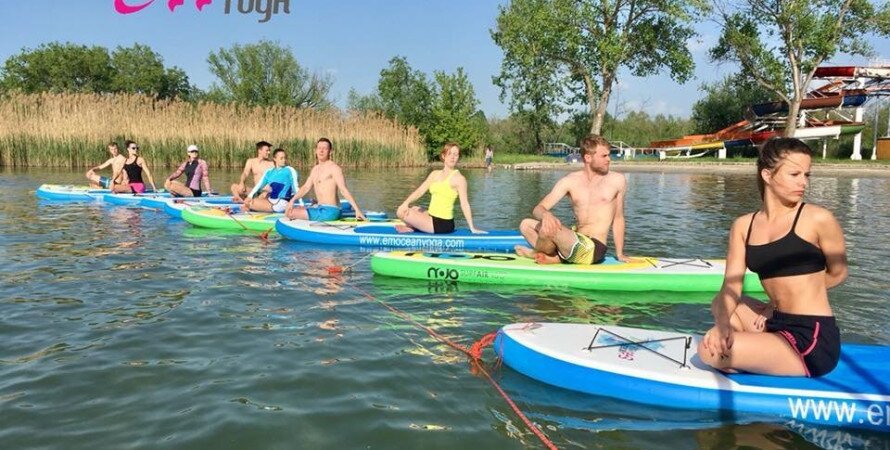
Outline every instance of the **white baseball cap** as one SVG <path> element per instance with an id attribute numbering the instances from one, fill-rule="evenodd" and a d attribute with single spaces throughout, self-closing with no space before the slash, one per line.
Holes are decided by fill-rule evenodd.
<path id="1" fill-rule="evenodd" d="M 198 146 L 193 144 L 191 145 L 189 145 L 187 149 L 187 152 L 199 152 Z"/>

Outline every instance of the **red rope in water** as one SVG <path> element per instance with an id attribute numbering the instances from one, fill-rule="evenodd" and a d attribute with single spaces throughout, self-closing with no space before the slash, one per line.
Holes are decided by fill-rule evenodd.
<path id="1" fill-rule="evenodd" d="M 456 343 L 429 327 L 418 322 L 408 314 L 373 296 L 357 286 L 353 285 L 355 289 L 367 298 L 380 304 L 388 309 L 393 313 L 427 332 L 431 336 L 441 342 L 467 355 L 473 365 L 473 372 L 483 374 L 488 381 L 504 399 L 514 412 L 523 422 L 539 439 L 549 449 L 557 449 L 554 443 L 535 425 L 524 414 L 509 396 L 492 377 L 482 364 L 481 355 L 484 348 L 492 344 L 497 336 L 496 332 L 489 333 L 473 344 L 469 349 Z"/>

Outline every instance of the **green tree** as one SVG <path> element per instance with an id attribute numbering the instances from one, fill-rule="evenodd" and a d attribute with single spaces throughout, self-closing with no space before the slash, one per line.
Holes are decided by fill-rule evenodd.
<path id="1" fill-rule="evenodd" d="M 435 72 L 434 76 L 436 83 L 435 93 L 431 111 L 432 122 L 426 135 L 427 143 L 433 153 L 446 142 L 453 141 L 471 153 L 473 149 L 477 148 L 484 144 L 487 131 L 487 122 L 483 114 L 477 110 L 478 102 L 476 98 L 474 88 L 460 66 L 455 74 L 447 74 L 443 72 Z"/>
<path id="2" fill-rule="evenodd" d="M 208 93 L 207 98 L 240 102 L 252 105 L 285 105 L 303 108 L 325 108 L 331 104 L 328 95 L 333 82 L 330 77 L 310 72 L 299 64 L 290 49 L 269 41 L 261 41 L 255 44 L 237 45 L 210 54 L 207 60 L 211 71 L 219 80 L 219 84 L 214 84 Z"/>
<path id="3" fill-rule="evenodd" d="M 377 95 L 381 102 L 382 110 L 387 117 L 393 118 L 404 124 L 416 127 L 423 134 L 427 134 L 431 125 L 433 97 L 435 87 L 427 78 L 426 74 L 411 68 L 405 57 L 394 57 L 389 61 L 389 65 L 380 72 L 380 77 L 377 88 Z"/>
<path id="4" fill-rule="evenodd" d="M 694 13 L 703 3 L 699 0 L 515 0 L 501 7 L 492 37 L 505 53 L 500 78 L 516 84 L 531 83 L 539 86 L 524 87 L 519 91 L 538 92 L 536 97 L 551 103 L 562 94 L 564 89 L 580 94 L 570 98 L 569 102 L 586 101 L 592 116 L 589 132 L 600 133 L 610 95 L 621 68 L 626 68 L 635 76 L 649 76 L 667 69 L 673 79 L 684 83 L 692 74 L 694 64 L 686 42 L 695 34 L 689 25 Z M 541 70 L 550 68 L 550 76 L 538 77 Z"/>
<path id="5" fill-rule="evenodd" d="M 501 75 L 493 77 L 493 83 L 501 88 L 500 99 L 503 103 L 509 96 L 509 105 L 514 118 L 518 120 L 531 130 L 536 151 L 540 153 L 543 149 L 543 134 L 556 126 L 554 118 L 565 110 L 561 104 L 561 95 L 563 90 L 552 75 L 552 69 L 547 60 L 540 55 L 526 55 L 529 57 L 521 63 L 515 59 L 503 60 Z"/>
<path id="6" fill-rule="evenodd" d="M 154 96 L 160 98 L 187 98 L 191 91 L 187 75 L 179 68 L 165 68 L 162 57 L 147 46 L 136 44 L 131 47 L 119 47 L 111 54 L 111 63 L 114 75 L 112 79 L 111 88 L 114 92 L 134 93 Z"/>
<path id="7" fill-rule="evenodd" d="M 363 95 L 361 94 L 353 88 L 347 93 L 347 109 L 355 111 L 378 111 L 382 112 L 383 108 L 382 105 L 382 101 L 377 93 L 372 93 L 368 95 Z"/>
<path id="8" fill-rule="evenodd" d="M 90 47 L 68 43 L 53 42 L 39 47 L 33 50 L 23 49 L 21 53 L 7 59 L 0 74 L 0 85 L 5 90 L 15 90 L 27 93 L 50 92 L 101 93 L 110 91 L 112 83 L 112 74 L 111 59 L 105 47 L 95 46 Z"/>
<path id="9" fill-rule="evenodd" d="M 706 95 L 692 106 L 692 118 L 694 133 L 712 133 L 742 120 L 745 112 L 751 105 L 770 101 L 773 94 L 751 79 L 741 74 L 726 76 L 722 81 L 711 84 L 703 84 L 701 89 Z"/>
<path id="10" fill-rule="evenodd" d="M 786 136 L 794 136 L 800 104 L 804 98 L 818 66 L 838 54 L 869 55 L 872 50 L 863 37 L 870 34 L 888 35 L 890 31 L 890 4 L 885 3 L 877 9 L 870 0 L 744 0 L 717 4 L 718 14 L 723 23 L 723 31 L 718 43 L 710 52 L 713 61 L 729 61 L 738 63 L 744 72 L 755 79 L 762 86 L 775 94 L 789 105 L 784 132 Z"/>

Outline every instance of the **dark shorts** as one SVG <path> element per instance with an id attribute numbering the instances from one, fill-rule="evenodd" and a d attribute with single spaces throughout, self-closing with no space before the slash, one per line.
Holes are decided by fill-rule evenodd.
<path id="1" fill-rule="evenodd" d="M 820 316 L 787 314 L 776 311 L 771 318 L 766 321 L 766 331 L 776 333 L 786 339 L 800 356 L 805 366 L 807 377 L 819 377 L 832 371 L 837 365 L 840 355 L 840 334 L 834 316 Z"/>
<path id="2" fill-rule="evenodd" d="M 572 264 L 584 264 L 588 265 L 595 264 L 601 264 L 604 260 L 607 247 L 604 243 L 580 233 L 575 232 L 576 240 L 569 255 L 565 256 L 558 252 L 558 256 L 562 262 Z"/>
<path id="3" fill-rule="evenodd" d="M 191 191 L 194 197 L 201 197 L 202 195 L 202 190 L 198 189 L 199 190 L 189 188 Z"/>
<path id="4" fill-rule="evenodd" d="M 455 229 L 455 223 L 453 219 L 442 219 L 435 216 L 431 216 L 432 220 L 434 234 L 443 234 L 452 233 Z"/>

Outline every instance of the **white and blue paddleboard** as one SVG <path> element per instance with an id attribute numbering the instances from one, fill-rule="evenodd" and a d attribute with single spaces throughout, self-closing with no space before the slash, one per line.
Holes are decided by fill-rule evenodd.
<path id="1" fill-rule="evenodd" d="M 78 185 L 67 185 L 43 184 L 36 189 L 36 197 L 46 200 L 57 201 L 89 201 L 100 200 L 102 196 L 111 192 L 109 189 L 93 189 L 88 186 Z"/>
<path id="2" fill-rule="evenodd" d="M 673 332 L 601 325 L 542 323 L 521 323 L 504 326 L 499 332 L 493 348 L 509 367 L 536 380 L 566 389 L 652 405 L 688 409 L 726 411 L 748 418 L 773 421 L 789 421 L 890 432 L 890 351 L 890 347 L 843 343 L 840 362 L 832 372 L 820 378 L 788 377 L 748 374 L 724 374 L 702 363 L 696 352 L 700 336 Z"/>
<path id="3" fill-rule="evenodd" d="M 158 209 L 163 210 L 167 203 L 196 204 L 227 205 L 233 204 L 232 200 L 232 196 L 215 196 L 187 197 L 175 197 L 159 195 L 143 195 L 137 205 L 147 208 Z"/>
<path id="4" fill-rule="evenodd" d="M 141 205 L 143 200 L 147 198 L 152 199 L 167 199 L 172 198 L 172 194 L 164 192 L 160 193 L 152 192 L 141 193 L 143 194 L 129 193 L 109 193 L 102 196 L 102 200 L 108 204 L 126 206 L 134 206 Z"/>
<path id="5" fill-rule="evenodd" d="M 514 246 L 526 242 L 520 233 L 514 230 L 493 230 L 483 234 L 473 234 L 467 229 L 462 228 L 446 234 L 432 234 L 420 232 L 399 233 L 396 229 L 396 225 L 403 224 L 399 221 L 393 221 L 374 223 L 370 215 L 366 214 L 372 222 L 355 226 L 295 219 L 296 220 L 280 219 L 276 224 L 276 229 L 283 237 L 294 240 L 312 243 L 357 246 L 373 248 L 403 248 L 453 250 L 475 249 L 497 251 L 512 251 Z"/>

